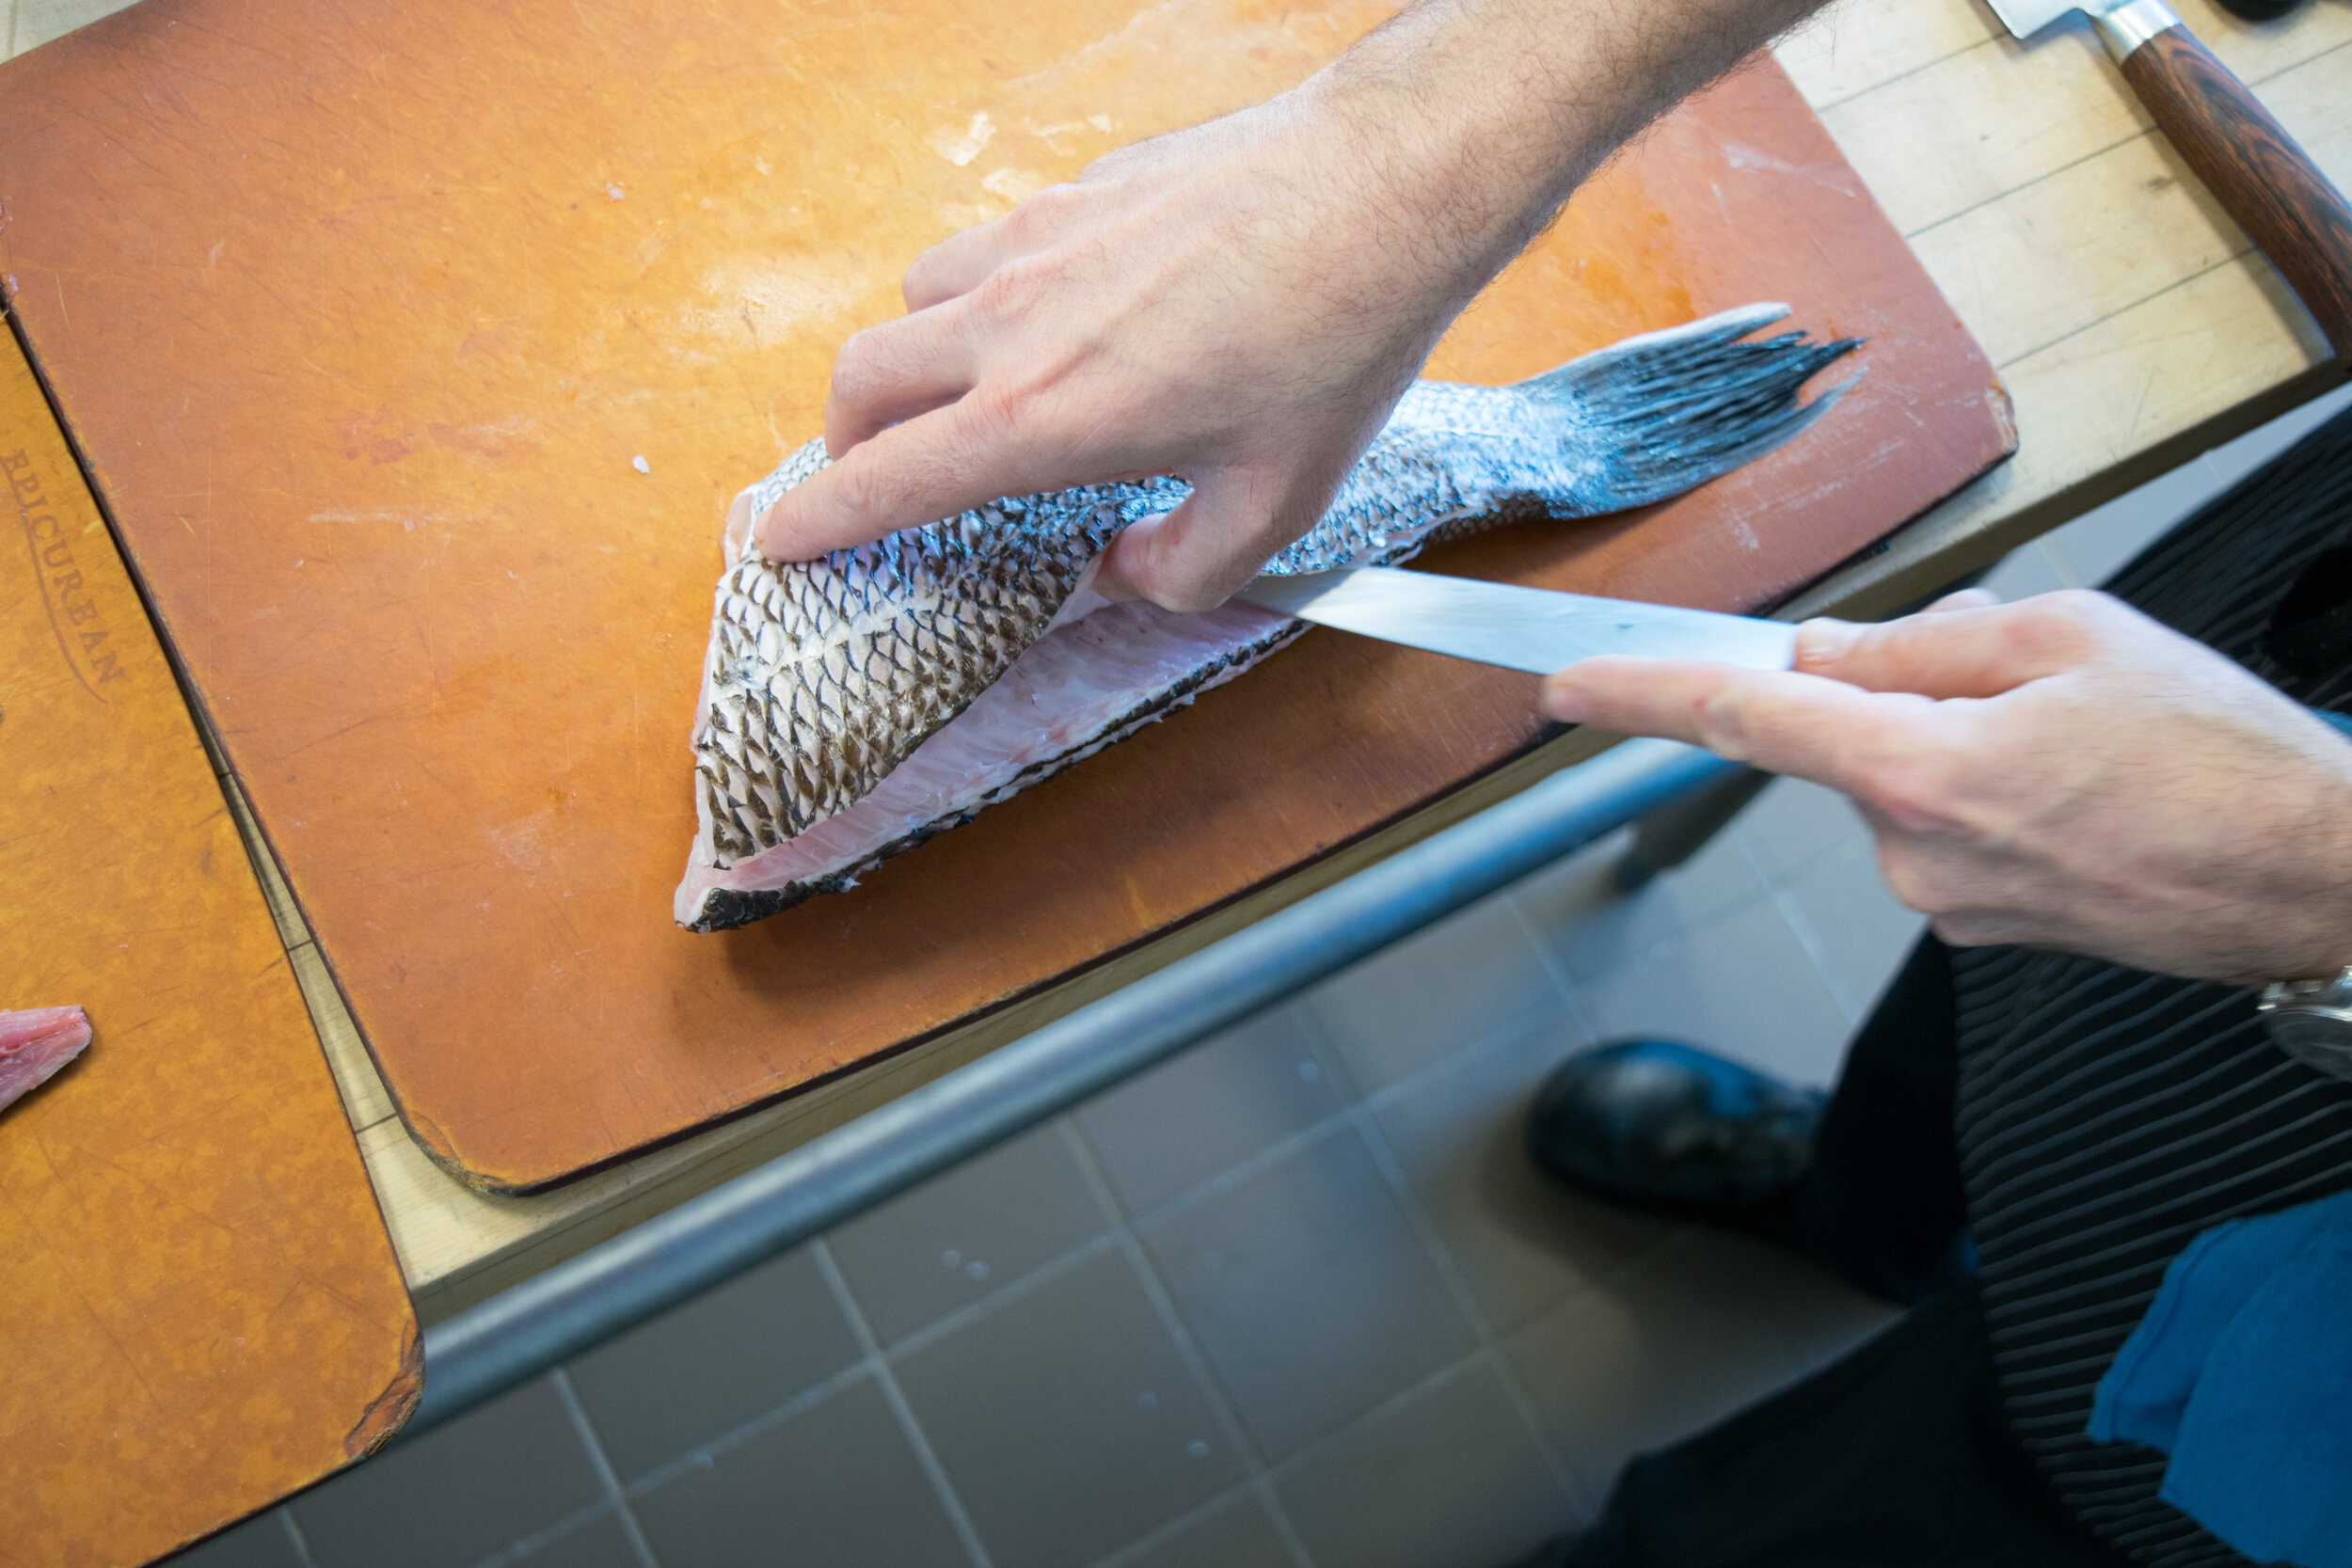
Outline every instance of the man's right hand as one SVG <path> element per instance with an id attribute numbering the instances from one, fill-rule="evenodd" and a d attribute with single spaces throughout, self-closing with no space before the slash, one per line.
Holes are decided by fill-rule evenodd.
<path id="1" fill-rule="evenodd" d="M 1317 519 L 1344 471 L 1378 430 L 1444 325 L 1480 281 L 1425 234 L 1449 220 L 1440 204 L 1422 198 L 1330 94 L 1305 92 L 1108 155 L 1073 183 L 1041 191 L 999 220 L 956 235 L 919 258 L 903 280 L 909 315 L 850 338 L 835 364 L 825 425 L 834 465 L 787 494 L 756 527 L 764 552 L 800 558 L 1013 494 L 1172 471 L 1190 481 L 1195 494 L 1171 515 L 1130 529 L 1106 560 L 1099 586 L 1186 610 L 1212 608 Z"/>
<path id="2" fill-rule="evenodd" d="M 1591 658 L 1547 678 L 1542 705 L 1551 717 L 1684 740 L 1848 794 L 1870 823 L 1888 886 L 1955 944 L 2017 943 L 2074 952 L 2169 974 L 2248 982 L 2331 975 L 2352 959 L 2352 744 L 2241 666 L 2106 595 L 2074 590 L 2005 605 L 1973 590 L 1915 615 L 1870 626 L 1820 619 L 1799 628 L 1796 669 L 1765 673 L 1692 661 Z"/>
<path id="3" fill-rule="evenodd" d="M 1651 117 L 1819 0 L 1659 0 L 1635 11 L 1555 0 L 1422 0 L 1297 89 L 1239 114 L 1121 150 L 991 223 L 951 237 L 917 260 L 903 280 L 909 315 L 854 335 L 837 359 L 826 413 L 831 467 L 785 495 L 763 517 L 730 516 L 731 536 L 749 529 L 767 556 L 800 561 L 1011 495 L 1167 473 L 1190 482 L 1194 495 L 1171 515 L 1127 530 L 1104 559 L 1099 587 L 1184 610 L 1215 606 L 1315 521 L 1454 314 L 1537 231 L 1583 175 Z"/>

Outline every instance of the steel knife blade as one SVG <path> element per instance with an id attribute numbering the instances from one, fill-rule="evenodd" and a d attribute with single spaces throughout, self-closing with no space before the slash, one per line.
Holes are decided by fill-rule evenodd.
<path id="1" fill-rule="evenodd" d="M 1255 578 L 1237 595 L 1249 603 L 1320 625 L 1456 657 L 1546 674 L 1585 657 L 1607 655 L 1698 659 L 1762 670 L 1791 668 L 1796 626 L 1786 623 L 1396 569 L 1370 567 Z"/>
<path id="2" fill-rule="evenodd" d="M 2127 16 L 2147 15 L 2152 22 L 2157 18 L 2147 7 L 2134 6 L 2131 0 L 1985 0 L 1989 8 L 2012 36 L 2024 40 L 2073 11 L 2082 11 L 2089 18 L 2098 18 L 2112 12 L 2125 12 Z M 2168 10 L 2161 11 L 2165 20 L 2155 30 L 2177 24 L 2179 19 Z"/>

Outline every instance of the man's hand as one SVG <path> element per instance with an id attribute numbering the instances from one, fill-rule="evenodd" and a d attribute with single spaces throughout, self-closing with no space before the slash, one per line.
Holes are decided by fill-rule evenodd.
<path id="1" fill-rule="evenodd" d="M 805 559 L 1007 496 L 1165 473 L 1187 479 L 1195 492 L 1174 514 L 1126 531 L 1106 557 L 1098 585 L 1114 596 L 1139 594 L 1180 610 L 1213 607 L 1312 524 L 1453 317 L 1544 224 L 1583 175 L 1649 118 L 1811 9 L 1820 0 L 1659 0 L 1632 10 L 1549 0 L 1422 0 L 1298 89 L 1229 118 L 1126 149 L 918 258 L 902 283 L 910 314 L 850 338 L 834 366 L 825 436 L 835 464 L 784 496 L 764 517 L 731 516 L 773 559 Z"/>
<path id="2" fill-rule="evenodd" d="M 1377 430 L 1477 278 L 1419 231 L 1449 223 L 1446 211 L 1382 161 L 1375 145 L 1327 94 L 1287 99 L 1107 156 L 1074 183 L 1041 192 L 998 221 L 957 235 L 917 259 L 902 284 L 910 315 L 853 336 L 835 363 L 825 430 L 835 465 L 787 494 L 758 526 L 762 550 L 790 558 L 853 544 L 1004 496 L 1174 471 L 1191 481 L 1195 494 L 1172 514 L 1130 529 L 1110 552 L 1097 586 L 1118 597 L 1137 594 L 1181 610 L 1211 609 L 1317 519 L 1338 482 Z"/>
<path id="3" fill-rule="evenodd" d="M 1766 674 L 1693 662 L 1596 657 L 1549 677 L 1541 700 L 1549 716 L 1691 741 L 1768 770 L 1814 780 L 1851 796 L 1872 826 L 1888 885 L 1956 944 L 2021 943 L 2076 952 L 2171 974 L 2254 982 L 2332 974 L 2352 959 L 2352 743 L 2241 667 L 2102 594 L 2067 591 L 2006 606 L 1972 591 L 1915 616 L 1873 626 L 1816 620 L 1800 628 L 1796 671 Z"/>

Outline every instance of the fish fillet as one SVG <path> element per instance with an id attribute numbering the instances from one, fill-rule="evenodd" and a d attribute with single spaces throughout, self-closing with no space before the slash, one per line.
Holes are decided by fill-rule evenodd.
<path id="1" fill-rule="evenodd" d="M 81 1053 L 91 1039 L 91 1029 L 82 1009 L 76 1006 L 0 1011 L 0 1111 L 41 1085 Z"/>
<path id="2" fill-rule="evenodd" d="M 1168 477 L 1009 499 L 806 563 L 768 563 L 746 541 L 720 581 L 694 736 L 697 834 L 674 908 L 679 924 L 704 932 L 739 926 L 852 883 L 856 876 L 1232 678 L 1305 629 L 1303 623 L 1236 602 L 1200 615 L 1102 599 L 1089 586 L 1096 558 L 1124 527 L 1179 505 L 1189 486 Z M 1263 568 L 1276 575 L 1401 562 L 1433 543 L 1503 522 L 1592 516 L 1664 499 L 1791 440 L 1835 403 L 1845 385 L 1802 402 L 1804 383 L 1856 344 L 1810 342 L 1798 333 L 1748 341 L 1788 308 L 1765 303 L 1623 341 L 1508 388 L 1417 381 L 1343 482 L 1322 520 Z M 755 515 L 827 463 L 821 441 L 811 441 L 744 494 Z"/>

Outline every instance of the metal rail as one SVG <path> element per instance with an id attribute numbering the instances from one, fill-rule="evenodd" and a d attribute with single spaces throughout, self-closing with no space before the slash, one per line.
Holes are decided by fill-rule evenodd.
<path id="1" fill-rule="evenodd" d="M 1543 865 L 1739 768 L 1692 747 L 1649 739 L 1628 741 L 1257 923 L 424 1331 L 424 1392 L 400 1436 L 411 1438 L 1143 1069 Z"/>

